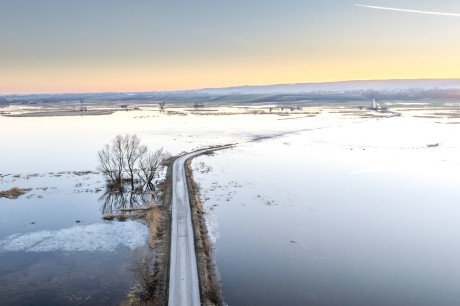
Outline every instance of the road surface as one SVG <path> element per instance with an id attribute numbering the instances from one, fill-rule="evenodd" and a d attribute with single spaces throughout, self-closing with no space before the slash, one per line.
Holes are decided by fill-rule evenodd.
<path id="1" fill-rule="evenodd" d="M 169 292 L 168 305 L 173 306 L 200 305 L 199 285 L 194 240 L 194 235 L 192 223 L 191 212 L 185 173 L 185 161 L 192 156 L 202 153 L 207 150 L 200 150 L 181 156 L 174 162 L 173 167 L 172 180 L 173 178 L 172 213 L 171 254 L 170 263 Z"/>

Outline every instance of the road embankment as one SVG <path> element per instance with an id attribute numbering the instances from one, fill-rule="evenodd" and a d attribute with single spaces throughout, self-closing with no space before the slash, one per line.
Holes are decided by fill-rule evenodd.
<path id="1" fill-rule="evenodd" d="M 147 224 L 157 229 L 149 233 L 155 233 L 155 237 L 151 237 L 149 242 L 152 252 L 155 252 L 154 267 L 151 277 L 151 286 L 141 295 L 130 292 L 128 305 L 175 305 L 189 299 L 192 291 L 199 292 L 199 305 L 212 306 L 224 305 L 220 281 L 214 261 L 214 248 L 209 238 L 205 220 L 205 214 L 200 195 L 199 187 L 193 178 L 191 163 L 195 157 L 231 147 L 232 145 L 211 148 L 198 150 L 169 160 L 167 166 L 167 173 L 165 181 L 158 187 L 162 194 L 162 201 L 163 205 L 159 206 L 162 218 L 155 218 L 151 220 L 161 220 L 159 224 Z M 183 251 L 194 248 L 193 256 L 196 260 L 197 284 L 196 290 L 191 287 L 192 280 L 184 281 L 192 271 L 188 271 L 192 260 Z M 187 216 L 191 221 L 190 231 L 191 245 L 186 247 L 180 247 L 186 234 L 181 232 L 185 227 Z M 175 275 L 172 281 L 171 272 Z M 191 210 L 187 213 L 188 208 L 186 206 Z M 176 221 L 173 221 L 175 215 Z"/>
<path id="2" fill-rule="evenodd" d="M 176 158 L 171 158 L 166 162 L 167 172 L 165 180 L 158 186 L 158 190 L 162 195 L 161 199 L 163 204 L 158 207 L 161 217 L 160 225 L 148 222 L 156 222 L 159 218 L 145 219 L 149 228 L 155 227 L 156 231 L 150 230 L 149 242 L 150 252 L 155 252 L 153 273 L 149 275 L 151 286 L 145 290 L 141 291 L 141 295 L 133 289 L 128 296 L 127 305 L 142 305 L 163 306 L 168 304 L 169 269 L 170 263 L 171 222 L 172 177 L 173 168 L 172 166 Z"/>
<path id="3" fill-rule="evenodd" d="M 200 296 L 202 304 L 208 306 L 223 305 L 223 299 L 220 281 L 214 260 L 214 251 L 212 243 L 210 242 L 205 220 L 205 214 L 200 195 L 199 187 L 193 179 L 193 171 L 191 165 L 192 160 L 195 156 L 187 160 L 186 165 L 186 169 L 187 183 L 189 192 L 189 196 L 192 212 L 192 218 L 194 230 L 196 255 L 200 288 Z"/>

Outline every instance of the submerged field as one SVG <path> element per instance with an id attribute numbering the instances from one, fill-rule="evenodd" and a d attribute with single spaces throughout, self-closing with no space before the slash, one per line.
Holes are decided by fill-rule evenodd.
<path id="1" fill-rule="evenodd" d="M 456 233 L 460 216 L 459 197 L 460 143 L 456 134 L 451 128 L 434 123 L 398 117 L 384 120 L 344 122 L 339 126 L 303 132 L 240 146 L 232 150 L 218 152 L 212 157 L 203 156 L 195 159 L 196 179 L 201 185 L 201 192 L 207 211 L 208 226 L 215 242 L 217 265 L 221 274 L 224 294 L 228 305 L 457 305 L 460 301 L 459 290 L 460 239 Z"/>
<path id="2" fill-rule="evenodd" d="M 199 111 L 188 106 L 171 108 L 162 113 L 152 106 L 139 106 L 139 110 L 116 112 L 110 115 L 68 116 L 0 117 L 2 147 L 1 190 L 17 187 L 33 189 L 16 200 L 0 198 L 0 299 L 14 303 L 44 305 L 49 301 L 79 304 L 120 303 L 125 297 L 133 278 L 129 268 L 133 248 L 146 245 L 148 228 L 139 221 L 102 221 L 104 180 L 99 173 L 77 174 L 83 171 L 95 171 L 97 163 L 96 152 L 118 134 L 136 134 L 152 149 L 162 147 L 174 155 L 206 146 L 239 143 L 235 148 L 196 158 L 193 163 L 195 180 L 200 184 L 210 237 L 215 243 L 216 264 L 221 276 L 226 304 L 234 305 L 459 305 L 460 299 L 458 292 L 460 257 L 458 232 L 459 207 L 458 174 L 460 167 L 459 113 L 457 104 L 409 105 L 395 103 L 389 106 L 401 116 L 394 116 L 363 110 L 354 105 L 305 107 L 301 110 L 269 110 L 273 105 L 240 107 L 219 105 Z M 11 108 L 8 113 L 21 114 L 44 110 Z"/>

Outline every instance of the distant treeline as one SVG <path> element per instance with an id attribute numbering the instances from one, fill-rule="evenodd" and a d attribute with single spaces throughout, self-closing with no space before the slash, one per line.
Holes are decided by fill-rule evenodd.
<path id="1" fill-rule="evenodd" d="M 46 94 L 14 95 L 0 96 L 0 104 L 25 104 L 48 103 L 95 103 L 102 102 L 107 103 L 114 102 L 136 102 L 157 104 L 161 101 L 169 104 L 178 103 L 210 103 L 214 104 L 225 103 L 291 103 L 312 101 L 323 102 L 329 102 L 366 101 L 373 99 L 380 100 L 426 100 L 434 99 L 447 100 L 456 100 L 460 99 L 460 89 L 420 89 L 368 90 L 355 90 L 339 92 L 329 91 L 319 91 L 292 93 L 258 94 L 213 94 L 201 93 L 196 91 L 166 92 L 126 93 L 103 93 L 81 94 Z"/>
<path id="2" fill-rule="evenodd" d="M 409 89 L 403 90 L 383 91 L 367 90 L 362 92 L 363 96 L 369 99 L 386 100 L 419 100 L 428 99 L 426 100 L 435 99 L 447 99 L 447 100 L 460 98 L 460 89 L 438 89 Z"/>

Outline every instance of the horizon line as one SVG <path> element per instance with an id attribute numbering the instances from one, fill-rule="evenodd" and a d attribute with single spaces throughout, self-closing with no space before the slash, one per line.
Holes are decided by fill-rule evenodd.
<path id="1" fill-rule="evenodd" d="M 12 96 L 13 95 L 17 96 L 38 95 L 55 95 L 70 94 L 74 95 L 83 94 L 103 94 L 126 93 L 130 93 L 134 94 L 139 93 L 161 93 L 159 92 L 167 93 L 180 92 L 195 91 L 217 89 L 226 89 L 242 87 L 266 87 L 271 86 L 313 84 L 343 83 L 356 82 L 374 82 L 405 81 L 460 81 L 460 77 L 455 78 L 401 78 L 379 79 L 362 79 L 340 80 L 333 81 L 313 82 L 282 83 L 260 84 L 244 84 L 227 86 L 217 87 L 204 87 L 184 89 L 168 90 L 159 90 L 121 91 L 117 90 L 85 91 L 80 91 L 71 92 L 73 91 L 64 92 L 66 91 L 58 92 L 40 92 L 18 93 L 0 93 L 0 97 Z"/>

